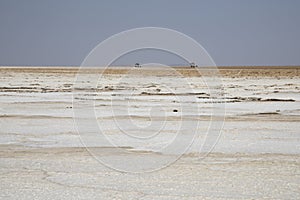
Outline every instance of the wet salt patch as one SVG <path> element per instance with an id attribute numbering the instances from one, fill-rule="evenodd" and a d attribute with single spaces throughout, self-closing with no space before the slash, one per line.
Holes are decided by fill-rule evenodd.
<path id="1" fill-rule="evenodd" d="M 73 113 L 71 110 L 59 109 L 52 109 L 51 112 L 46 112 L 42 110 L 36 109 L 25 109 L 21 110 L 17 108 L 12 109 L 8 110 L 3 110 L 0 116 L 1 117 L 23 119 L 21 118 L 30 119 L 30 118 L 37 119 L 39 118 L 44 119 L 48 119 L 50 120 L 54 118 L 61 119 L 69 118 L 72 119 L 73 117 Z"/>
<path id="2" fill-rule="evenodd" d="M 227 103 L 226 106 L 226 115 L 233 115 L 250 114 L 278 112 L 279 113 L 283 113 L 297 110 L 298 109 L 300 104 L 297 102 L 236 102 L 234 103 Z"/>

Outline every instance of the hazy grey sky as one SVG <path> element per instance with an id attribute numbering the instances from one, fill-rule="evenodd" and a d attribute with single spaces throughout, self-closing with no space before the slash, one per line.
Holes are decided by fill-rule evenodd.
<path id="1" fill-rule="evenodd" d="M 300 0 L 209 0 L 205 1 L 147 0 L 94 1 L 90 0 L 28 0 L 24 1 L 6 0 L 0 0 L 0 65 L 79 65 L 90 51 L 101 41 L 112 35 L 125 30 L 139 27 L 152 26 L 170 28 L 184 33 L 198 41 L 209 53 L 218 65 L 300 65 Z M 174 64 L 178 61 L 169 61 L 165 64 Z"/>

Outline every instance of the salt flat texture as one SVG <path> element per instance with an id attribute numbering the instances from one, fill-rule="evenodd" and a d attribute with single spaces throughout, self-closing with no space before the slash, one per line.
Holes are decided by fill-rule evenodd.
<path id="1" fill-rule="evenodd" d="M 300 148 L 299 122 L 300 118 L 299 67 L 259 68 L 221 68 L 220 72 L 223 89 L 223 94 L 214 99 L 210 98 L 210 93 L 203 80 L 195 70 L 187 68 L 177 68 L 181 76 L 175 76 L 160 69 L 139 69 L 139 73 L 127 73 L 133 69 L 123 68 L 112 68 L 106 71 L 94 89 L 85 87 L 90 79 L 102 70 L 87 71 L 82 75 L 86 81 L 77 90 L 81 94 L 79 109 L 85 112 L 84 102 L 93 100 L 96 118 L 103 133 L 113 142 L 109 145 L 98 140 L 96 134 L 86 126 L 85 133 L 90 133 L 88 143 L 83 144 L 77 131 L 72 105 L 76 68 L 11 68 L 0 68 L 0 141 L 1 199 L 205 199 L 260 199 L 264 198 L 297 199 L 300 195 L 300 162 L 299 158 Z M 121 155 L 115 151 L 115 145 L 149 160 L 154 159 L 159 156 L 167 159 L 179 152 L 173 150 L 164 155 L 161 147 L 168 144 L 173 137 L 178 137 L 183 141 L 188 140 L 194 132 L 189 129 L 178 131 L 183 120 L 187 122 L 200 122 L 197 137 L 189 150 L 178 161 L 163 169 L 150 173 L 135 174 L 118 172 L 101 164 L 88 153 L 84 146 L 96 149 L 100 157 L 126 161 L 127 155 Z M 203 159 L 198 158 L 209 153 L 200 148 L 205 138 L 205 132 L 210 125 L 212 105 L 221 110 L 225 105 L 226 110 L 225 121 L 221 111 L 213 116 L 213 120 L 224 122 L 220 136 L 214 149 Z M 122 124 L 121 130 L 138 137 L 147 137 L 156 132 L 155 128 L 138 131 L 129 124 L 128 120 L 138 126 L 147 128 L 152 122 L 165 124 L 158 137 L 141 142 L 128 138 L 115 124 L 116 120 Z M 124 162 L 124 167 L 135 164 Z M 214 75 L 207 74 L 208 79 Z M 189 87 L 185 84 L 188 79 Z M 195 110 L 200 107 L 200 112 Z"/>

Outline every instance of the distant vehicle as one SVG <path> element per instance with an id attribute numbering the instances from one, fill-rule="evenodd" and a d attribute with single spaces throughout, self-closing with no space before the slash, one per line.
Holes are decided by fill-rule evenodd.
<path id="1" fill-rule="evenodd" d="M 135 63 L 135 67 L 140 68 L 142 66 L 138 63 Z"/>
<path id="2" fill-rule="evenodd" d="M 190 67 L 193 68 L 199 67 L 193 62 L 191 64 L 190 62 Z"/>

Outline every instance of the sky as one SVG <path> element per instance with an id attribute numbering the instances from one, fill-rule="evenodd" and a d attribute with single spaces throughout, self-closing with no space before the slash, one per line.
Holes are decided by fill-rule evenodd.
<path id="1" fill-rule="evenodd" d="M 218 66 L 233 65 L 300 65 L 300 0 L 294 0 L 180 0 L 119 0 L 104 0 L 28 0 L 24 1 L 14 0 L 0 0 L 0 65 L 21 65 L 50 66 L 80 65 L 91 50 L 102 41 L 113 35 L 126 30 L 141 27 L 162 27 L 176 30 L 193 38 L 205 48 Z M 118 63 L 127 65 L 137 59 L 143 62 L 162 62 L 166 64 L 178 64 L 182 61 L 164 53 L 146 51 L 135 56 L 122 57 Z"/>

